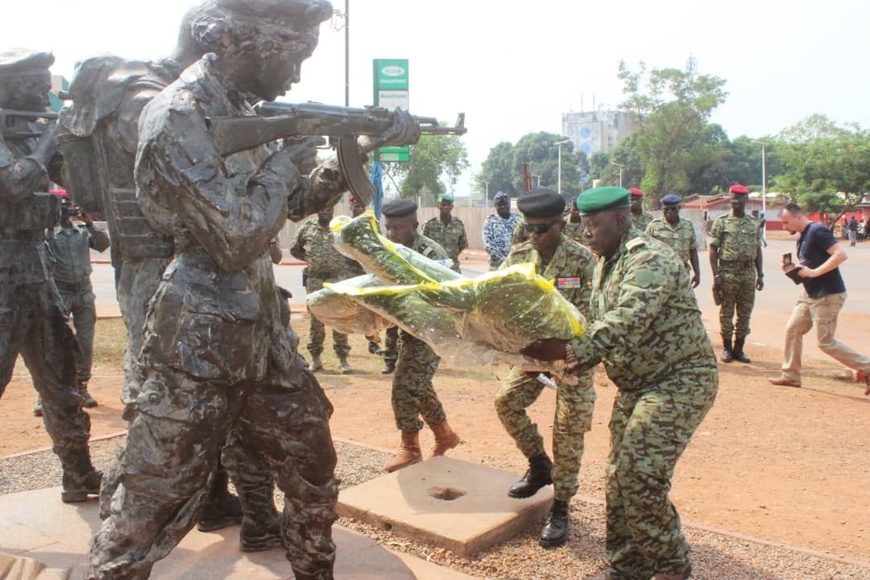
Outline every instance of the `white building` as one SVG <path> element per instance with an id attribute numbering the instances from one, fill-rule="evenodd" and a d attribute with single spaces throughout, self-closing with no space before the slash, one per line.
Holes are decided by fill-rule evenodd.
<path id="1" fill-rule="evenodd" d="M 587 158 L 599 151 L 608 153 L 615 149 L 622 141 L 634 132 L 635 128 L 631 114 L 624 111 L 600 111 L 563 113 L 562 118 L 562 135 L 571 139 L 576 149 L 585 152 Z"/>

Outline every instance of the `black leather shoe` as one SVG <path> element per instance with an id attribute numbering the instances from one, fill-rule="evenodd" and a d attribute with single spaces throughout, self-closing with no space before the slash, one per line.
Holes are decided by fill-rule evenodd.
<path id="1" fill-rule="evenodd" d="M 522 478 L 511 486 L 508 492 L 509 497 L 516 498 L 528 498 L 533 496 L 542 488 L 553 483 L 551 473 L 553 464 L 547 455 L 543 454 L 529 459 L 530 466 Z"/>
<path id="2" fill-rule="evenodd" d="M 568 501 L 555 500 L 539 537 L 539 544 L 545 548 L 551 548 L 560 546 L 566 543 L 568 537 L 569 519 Z"/>
<path id="3" fill-rule="evenodd" d="M 393 361 L 386 361 L 381 371 L 382 374 L 390 374 L 394 372 L 396 367 L 396 363 Z"/>

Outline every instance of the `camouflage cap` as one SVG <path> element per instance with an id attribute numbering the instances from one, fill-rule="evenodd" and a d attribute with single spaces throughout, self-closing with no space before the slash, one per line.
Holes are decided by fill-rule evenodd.
<path id="1" fill-rule="evenodd" d="M 383 205 L 380 212 L 386 217 L 393 218 L 399 218 L 408 216 L 414 214 L 417 210 L 418 206 L 414 201 L 407 199 L 395 199 Z"/>
<path id="2" fill-rule="evenodd" d="M 53 65 L 55 58 L 52 53 L 37 51 L 21 48 L 13 48 L 0 51 L 0 77 L 6 77 L 21 76 L 33 74 L 40 74 L 47 70 Z"/>
<path id="3" fill-rule="evenodd" d="M 566 204 L 564 198 L 556 192 L 544 187 L 535 187 L 528 193 L 520 197 L 517 202 L 517 208 L 523 214 L 525 218 L 548 218 L 562 215 Z"/>
<path id="4" fill-rule="evenodd" d="M 578 196 L 576 205 L 581 215 L 589 215 L 605 211 L 628 208 L 630 205 L 630 191 L 623 188 L 614 186 L 608 186 L 606 187 L 594 188 L 587 191 Z"/>

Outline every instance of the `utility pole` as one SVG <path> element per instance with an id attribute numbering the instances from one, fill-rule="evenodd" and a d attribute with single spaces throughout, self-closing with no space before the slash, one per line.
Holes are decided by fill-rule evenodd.
<path id="1" fill-rule="evenodd" d="M 611 162 L 611 164 L 617 166 L 619 169 L 619 187 L 623 187 L 623 170 L 625 167 L 624 165 L 619 163 L 613 162 Z"/>

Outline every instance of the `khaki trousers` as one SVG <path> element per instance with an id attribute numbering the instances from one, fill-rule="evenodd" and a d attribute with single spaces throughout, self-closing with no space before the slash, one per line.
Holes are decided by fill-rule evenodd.
<path id="1" fill-rule="evenodd" d="M 867 373 L 870 372 L 870 357 L 861 354 L 835 339 L 838 314 L 846 301 L 847 293 L 830 294 L 819 298 L 811 298 L 804 291 L 798 300 L 786 327 L 784 361 L 782 365 L 783 378 L 800 382 L 801 362 L 803 336 L 815 325 L 820 349 L 828 355 L 849 368 Z"/>

